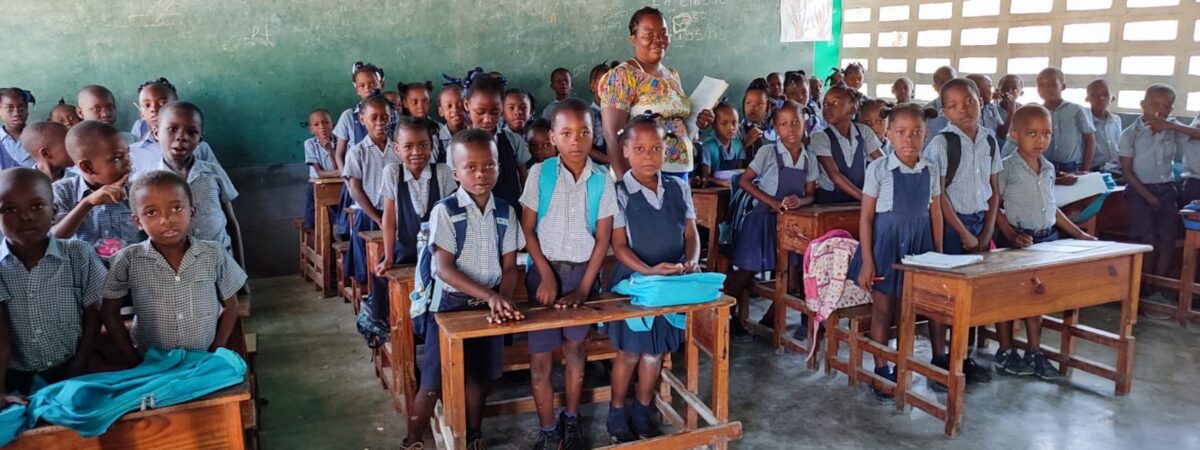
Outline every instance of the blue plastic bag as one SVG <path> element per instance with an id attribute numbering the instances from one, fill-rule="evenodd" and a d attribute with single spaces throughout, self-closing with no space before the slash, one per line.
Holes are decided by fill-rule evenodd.
<path id="1" fill-rule="evenodd" d="M 630 296 L 632 305 L 647 307 L 661 307 L 694 304 L 712 301 L 720 297 L 726 276 L 720 273 L 704 272 L 682 275 L 667 276 L 634 274 L 613 287 L 612 291 L 624 295 Z M 647 317 L 626 319 L 626 323 L 633 331 L 648 331 L 653 322 L 653 317 Z M 676 313 L 664 316 L 675 328 L 686 329 L 685 314 Z"/>

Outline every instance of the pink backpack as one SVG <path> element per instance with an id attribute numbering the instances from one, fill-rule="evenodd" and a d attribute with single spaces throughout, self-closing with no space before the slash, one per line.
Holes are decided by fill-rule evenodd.
<path id="1" fill-rule="evenodd" d="M 859 243 L 847 231 L 839 229 L 830 231 L 809 243 L 804 254 L 803 267 L 804 273 L 803 280 L 806 305 L 817 322 L 824 321 L 834 310 L 871 303 L 871 298 L 868 292 L 862 289 L 852 280 L 847 278 L 848 269 Z M 809 342 L 815 342 L 819 327 L 811 327 L 811 334 Z M 817 345 L 810 345 L 809 359 L 814 356 Z"/>

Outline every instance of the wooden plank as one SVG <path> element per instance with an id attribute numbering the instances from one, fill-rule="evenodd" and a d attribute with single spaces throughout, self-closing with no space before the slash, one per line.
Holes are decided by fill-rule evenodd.
<path id="1" fill-rule="evenodd" d="M 1143 253 L 1151 251 L 1152 247 L 1146 245 L 1112 242 L 1106 242 L 1104 246 L 1075 253 L 1047 252 L 1023 249 L 1001 249 L 982 254 L 984 258 L 981 262 L 957 268 L 946 270 L 896 264 L 895 269 L 911 272 L 936 274 L 941 277 L 950 278 L 976 278 L 991 277 L 1043 268 L 1068 265 L 1116 257 Z"/>
<path id="2" fill-rule="evenodd" d="M 697 304 L 650 308 L 639 307 L 630 304 L 628 298 L 609 294 L 605 294 L 576 308 L 567 309 L 521 306 L 521 310 L 526 316 L 525 320 L 494 324 L 488 323 L 486 319 L 487 311 L 478 310 L 462 311 L 437 314 L 437 319 L 442 331 L 464 339 L 520 333 L 590 323 L 599 323 L 646 316 L 647 314 L 660 315 L 674 313 L 682 313 L 723 306 L 732 306 L 734 300 L 728 296 L 709 302 Z"/>
<path id="3" fill-rule="evenodd" d="M 488 402 L 484 410 L 484 417 L 525 413 L 537 411 L 532 395 L 522 397 Z M 600 386 L 592 388 L 581 389 L 580 403 L 585 405 L 595 403 L 608 403 L 611 399 L 611 386 Z M 566 407 L 566 392 L 554 392 L 553 399 L 555 408 Z"/>
<path id="4" fill-rule="evenodd" d="M 654 450 L 695 448 L 707 445 L 717 445 L 742 438 L 742 426 L 740 422 L 730 422 L 715 426 L 681 432 L 649 439 L 644 439 L 628 443 L 601 447 L 597 450 Z"/>

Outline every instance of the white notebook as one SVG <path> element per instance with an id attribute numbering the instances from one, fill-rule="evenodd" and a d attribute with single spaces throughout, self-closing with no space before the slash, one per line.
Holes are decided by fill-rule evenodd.
<path id="1" fill-rule="evenodd" d="M 1102 174 L 1094 172 L 1078 176 L 1076 182 L 1072 185 L 1056 185 L 1053 187 L 1055 202 L 1060 206 L 1065 205 L 1103 193 L 1107 191 L 1108 187 L 1105 182 Z"/>
<path id="2" fill-rule="evenodd" d="M 903 264 L 917 266 L 939 269 L 951 269 L 961 267 L 980 262 L 984 259 L 982 255 L 951 255 L 934 252 L 927 252 L 922 254 L 905 256 L 901 261 Z"/>

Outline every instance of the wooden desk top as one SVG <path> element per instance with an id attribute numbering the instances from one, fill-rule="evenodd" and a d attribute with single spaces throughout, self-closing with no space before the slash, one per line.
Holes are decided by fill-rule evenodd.
<path id="1" fill-rule="evenodd" d="M 952 269 L 937 269 L 899 264 L 893 266 L 899 270 L 958 279 L 970 279 L 983 278 L 1034 269 L 1093 261 L 1106 258 L 1136 254 L 1152 251 L 1152 247 L 1147 245 L 1111 242 L 1102 242 L 1106 245 L 1075 253 L 1066 253 L 1039 251 L 1020 249 L 1000 249 L 983 254 L 984 260 L 978 263 Z"/>
<path id="2" fill-rule="evenodd" d="M 386 279 L 393 280 L 407 280 L 412 279 L 415 275 L 416 266 L 411 264 L 407 265 L 397 266 L 387 271 L 384 276 Z"/>
<path id="3" fill-rule="evenodd" d="M 169 413 L 209 407 L 234 402 L 239 402 L 251 399 L 249 383 L 245 381 L 241 384 L 228 387 L 191 401 L 166 407 L 151 409 L 144 411 L 132 411 L 122 416 L 118 421 L 128 420 Z M 66 431 L 74 431 L 62 426 L 45 424 L 45 422 L 39 422 L 41 425 L 23 432 L 20 436 L 45 434 Z"/>
<path id="4" fill-rule="evenodd" d="M 671 313 L 684 313 L 718 307 L 730 307 L 736 303 L 732 297 L 724 296 L 714 301 L 698 304 L 651 308 L 646 308 L 632 305 L 627 297 L 605 294 L 576 308 L 561 310 L 543 307 L 531 307 L 519 304 L 521 312 L 525 314 L 525 320 L 495 324 L 488 323 L 486 319 L 487 311 L 483 310 L 461 311 L 437 314 L 437 320 L 443 333 L 463 339 L 512 334 L 586 324 L 598 323 Z"/>
<path id="5" fill-rule="evenodd" d="M 851 212 L 858 212 L 861 208 L 861 203 L 840 203 L 836 204 L 815 204 L 807 206 L 794 210 L 783 211 L 782 214 L 788 215 L 811 216 L 816 216 L 824 214 Z"/>
<path id="6" fill-rule="evenodd" d="M 369 231 L 360 231 L 359 236 L 367 242 L 378 241 L 383 242 L 383 232 L 380 230 L 371 230 Z"/>
<path id="7" fill-rule="evenodd" d="M 311 178 L 307 181 L 311 184 L 320 185 L 344 184 L 345 179 L 340 177 L 334 177 L 330 178 Z"/>

